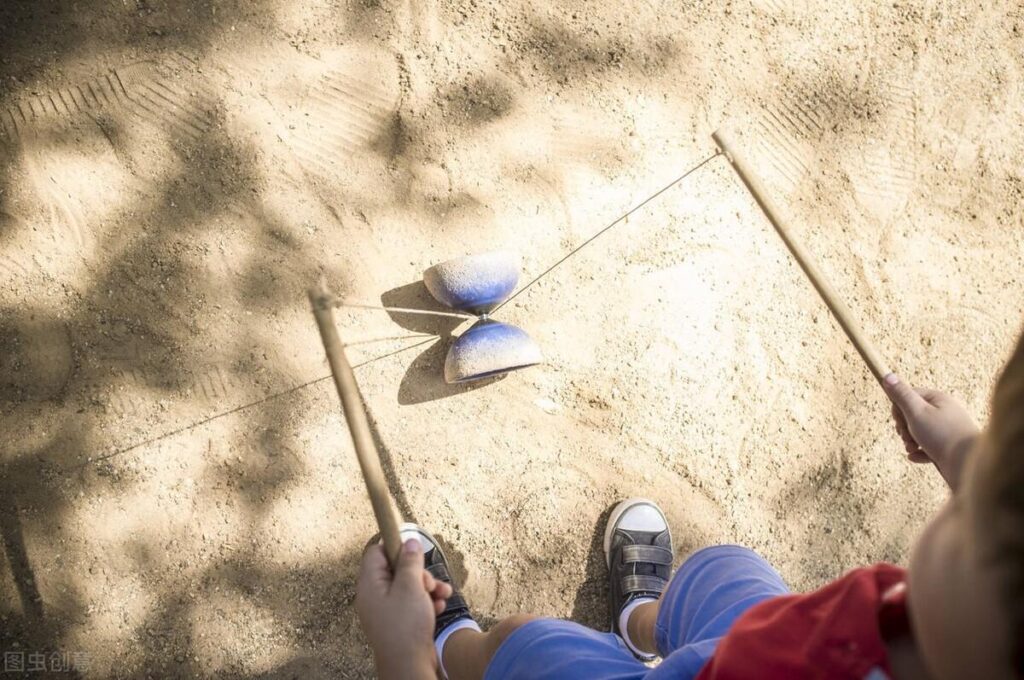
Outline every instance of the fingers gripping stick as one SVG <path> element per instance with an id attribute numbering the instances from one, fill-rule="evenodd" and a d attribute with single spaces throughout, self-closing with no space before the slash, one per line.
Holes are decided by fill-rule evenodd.
<path id="1" fill-rule="evenodd" d="M 393 569 L 397 567 L 401 546 L 398 513 L 392 503 L 376 447 L 370 431 L 362 398 L 352 369 L 347 359 L 334 319 L 335 298 L 327 289 L 326 282 L 322 281 L 309 291 L 310 300 L 351 435 L 358 460 L 383 541 L 389 563 Z"/>
<path id="2" fill-rule="evenodd" d="M 757 176 L 751 169 L 742 153 L 733 142 L 730 134 L 723 130 L 717 130 L 712 136 L 717 145 L 728 159 L 733 168 L 821 297 L 877 380 L 881 383 L 891 371 L 879 352 L 863 331 L 851 313 L 812 258 L 790 230 L 780 210 L 771 199 Z"/>

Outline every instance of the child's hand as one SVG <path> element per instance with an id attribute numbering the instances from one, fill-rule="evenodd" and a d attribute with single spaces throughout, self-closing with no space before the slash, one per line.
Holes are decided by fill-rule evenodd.
<path id="1" fill-rule="evenodd" d="M 940 391 L 922 388 L 914 389 L 893 373 L 885 377 L 883 385 L 893 404 L 892 411 L 897 430 L 903 440 L 909 459 L 916 463 L 933 462 L 953 489 L 957 486 L 963 458 L 979 433 L 978 427 L 958 400 Z"/>
<path id="2" fill-rule="evenodd" d="M 446 599 L 452 595 L 451 585 L 437 580 L 425 570 L 422 548 L 418 541 L 412 539 L 404 543 L 393 575 L 389 568 L 383 547 L 375 544 L 369 547 L 363 557 L 357 585 L 356 607 L 363 630 L 375 654 L 379 678 L 435 678 L 436 656 L 433 643 L 435 616 L 444 610 Z"/>

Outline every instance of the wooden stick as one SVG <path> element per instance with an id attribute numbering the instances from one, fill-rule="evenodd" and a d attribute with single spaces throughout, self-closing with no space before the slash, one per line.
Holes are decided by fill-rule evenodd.
<path id="1" fill-rule="evenodd" d="M 790 230 L 779 209 L 769 197 L 767 192 L 738 149 L 733 143 L 730 135 L 722 130 L 716 130 L 712 137 L 770 222 L 844 331 L 875 377 L 880 383 L 891 371 L 881 355 L 862 330 L 856 320 L 808 253 Z"/>
<path id="2" fill-rule="evenodd" d="M 309 297 L 349 428 L 360 467 L 389 562 L 392 566 L 396 563 L 401 547 L 399 516 L 392 502 L 377 450 L 369 427 L 363 402 L 351 367 L 347 359 L 334 319 L 334 298 L 327 289 L 325 281 L 321 280 L 318 286 L 309 290 Z"/>

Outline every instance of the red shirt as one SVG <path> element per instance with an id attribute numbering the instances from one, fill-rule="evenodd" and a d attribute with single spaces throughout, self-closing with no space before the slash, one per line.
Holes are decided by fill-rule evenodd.
<path id="1" fill-rule="evenodd" d="M 700 671 L 696 680 L 823 678 L 848 678 L 860 680 L 884 680 L 891 677 L 885 640 L 910 633 L 906 606 L 905 569 L 884 563 L 854 570 L 816 591 L 773 598 L 756 605 L 739 617 L 719 643 L 713 656 Z"/>

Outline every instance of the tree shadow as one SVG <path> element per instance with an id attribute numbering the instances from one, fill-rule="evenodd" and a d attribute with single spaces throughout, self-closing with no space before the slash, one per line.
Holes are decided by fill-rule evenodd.
<path id="1" fill-rule="evenodd" d="M 248 551 L 218 560 L 204 569 L 199 583 L 187 585 L 192 596 L 198 591 L 207 601 L 197 601 L 185 593 L 186 588 L 167 587 L 143 624 L 141 671 L 162 677 L 287 678 L 369 677 L 372 671 L 372 659 L 364 644 L 358 645 L 363 653 L 351 654 L 354 639 L 362 638 L 353 601 L 361 554 L 357 551 L 300 566 L 268 563 Z M 223 607 L 231 607 L 238 612 L 272 612 L 275 619 L 287 622 L 288 636 L 307 649 L 317 649 L 316 653 L 290 653 L 266 672 L 252 673 L 253 657 L 268 656 L 265 650 L 252 646 L 243 635 L 243 646 L 224 649 L 224 641 L 192 634 L 193 621 L 212 618 L 232 620 Z"/>
<path id="2" fill-rule="evenodd" d="M 41 566 L 33 552 L 36 542 L 56 535 L 70 514 L 104 496 L 102 484 L 122 484 L 112 463 L 77 465 L 107 430 L 96 413 L 109 407 L 85 381 L 115 391 L 123 387 L 114 372 L 140 370 L 138 385 L 130 384 L 116 438 L 133 429 L 134 450 L 169 418 L 156 403 L 181 396 L 179 386 L 195 378 L 194 357 L 206 357 L 217 340 L 228 338 L 224 362 L 240 374 L 258 377 L 234 394 L 212 388 L 206 405 L 227 414 L 265 402 L 268 381 L 295 383 L 288 363 L 250 353 L 253 338 L 266 339 L 257 323 L 206 328 L 224 318 L 206 314 L 206 296 L 219 301 L 224 292 L 202 277 L 199 237 L 206 231 L 230 238 L 229 230 L 209 227 L 227 206 L 243 206 L 253 254 L 234 274 L 245 309 L 272 314 L 291 308 L 322 253 L 306 247 L 287 223 L 259 205 L 261 145 L 242 142 L 229 129 L 214 127 L 198 143 L 173 142 L 180 168 L 146 186 L 146 199 L 130 203 L 113 218 L 130 238 L 114 238 L 103 246 L 120 249 L 112 266 L 53 305 L 71 333 L 71 366 L 31 362 L 37 378 L 0 383 L 0 400 L 48 402 L 20 405 L 11 418 L 23 429 L 42 429 L 66 420 L 53 445 L 34 447 L 9 436 L 0 453 L 16 460 L 0 470 L 0 532 L 15 584 L 10 598 L 0 598 L 0 640 L 54 650 L 72 625 L 89 630 L 76 562 Z M 169 566 L 165 579 L 144 583 L 153 604 L 142 627 L 155 632 L 138 637 L 126 626 L 126 645 L 141 645 L 145 672 L 184 677 L 211 673 L 195 662 L 194 613 L 223 577 L 233 591 L 274 614 L 280 635 L 301 646 L 260 677 L 372 677 L 372 660 L 358 631 L 353 604 L 358 554 L 316 559 L 298 566 L 267 561 L 263 555 L 243 551 L 228 560 L 187 570 Z M 54 4 L 8 3 L 0 11 L 0 36 L 11 59 L 0 65 L 0 74 L 34 79 L 42 62 L 60 67 L 70 53 L 79 61 L 93 42 L 100 58 L 125 46 L 145 52 L 204 48 L 226 25 L 249 15 L 274 15 L 233 1 L 175 5 L 151 0 L 128 0 L 125 21 L 102 21 L 122 9 L 105 1 L 60 2 Z M 442 122 L 400 114 L 370 145 L 395 168 L 388 190 L 362 196 L 343 195 L 354 214 L 375 206 L 449 220 L 452 211 L 478 205 L 474 195 L 455 186 L 448 196 L 428 182 L 418 191 L 408 190 L 413 172 L 431 163 L 446 125 L 453 124 L 462 136 L 471 128 L 505 124 L 521 112 L 516 98 L 524 94 L 504 79 L 479 76 L 438 92 Z M 264 408 L 240 425 L 233 444 L 258 454 L 238 464 L 248 483 L 229 490 L 256 522 L 279 493 L 297 490 L 307 469 L 295 451 L 307 445 L 287 423 L 299 421 L 310 402 L 296 399 L 298 403 Z M 552 24 L 530 32 L 525 45 L 527 57 L 560 81 L 620 70 L 623 76 L 668 64 L 675 56 L 671 42 L 637 50 L 635 41 L 612 38 L 588 40 L 584 34 Z M 460 320 L 395 312 L 391 318 L 406 329 L 439 337 L 409 365 L 398 388 L 399 405 L 425 403 L 482 388 L 501 379 L 447 386 L 442 377 L 443 360 Z M 603 532 L 611 507 L 597 519 L 586 564 L 586 577 L 574 596 L 573 619 L 602 630 L 608 621 Z M 404 519 L 418 519 L 376 419 L 367 414 L 390 489 Z M 120 118 L 103 115 L 97 125 L 120 158 L 131 158 L 130 147 L 152 131 L 132 133 Z M 384 305 L 445 311 L 419 281 L 381 295 Z M 390 20 L 391 8 L 374 2 L 352 2 L 351 9 L 365 8 L 344 24 L 346 34 L 361 36 L 377 32 L 377 19 Z M 445 549 L 458 582 L 467 584 L 464 555 L 434 533 Z M 253 677 L 238 667 L 217 669 L 217 677 Z M 222 471 L 208 468 L 201 483 L 218 483 Z M 9 156 L 0 153 L 0 174 L 8 177 Z M 607 159 L 592 161 L 588 146 L 587 164 L 614 168 Z M 0 207 L 8 211 L 10 193 L 0 189 Z M 235 615 L 236 626 L 248 623 L 244 616 Z M 829 494 L 842 480 L 826 483 Z M 808 538 L 820 550 L 828 544 Z M 819 500 L 794 496 L 792 502 Z M 145 170 L 146 157 L 134 165 Z"/>
<path id="3" fill-rule="evenodd" d="M 438 400 L 477 390 L 503 380 L 505 375 L 465 383 L 451 384 L 444 381 L 444 362 L 454 337 L 452 333 L 463 321 L 451 317 L 435 316 L 389 311 L 392 320 L 408 330 L 440 336 L 439 340 L 416 357 L 410 364 L 399 385 L 398 401 L 402 406 Z M 433 298 L 421 280 L 386 291 L 381 296 L 382 304 L 387 307 L 395 307 L 452 313 L 451 309 L 442 305 Z"/>
<path id="4" fill-rule="evenodd" d="M 64 525 L 64 516 L 68 509 L 72 493 L 60 474 L 61 463 L 83 445 L 82 434 L 73 423 L 56 431 L 48 443 L 40 447 L 36 454 L 0 464 L 0 543 L 10 571 L 20 608 L 3 596 L 6 588 L 0 588 L 0 649 L 7 651 L 21 649 L 25 655 L 63 653 L 62 639 L 69 627 L 84 615 L 77 579 L 67 571 L 54 571 L 46 561 L 41 570 L 36 567 L 54 547 L 74 538 L 74 530 Z M 100 481 L 94 476 L 91 481 L 82 479 L 82 486 L 92 487 Z M 69 668 L 67 677 L 79 677 L 77 669 Z"/>
<path id="5" fill-rule="evenodd" d="M 508 115 L 514 110 L 515 97 L 508 86 L 500 80 L 491 76 L 474 76 L 452 84 L 437 93 L 437 101 L 441 105 L 446 117 L 458 123 L 473 127 L 485 125 Z"/>
<path id="6" fill-rule="evenodd" d="M 8 309 L 0 309 L 0 402 L 42 402 L 59 400 L 64 394 L 74 370 L 71 338 L 68 326 L 47 309 L 26 313 Z"/>
<path id="7" fill-rule="evenodd" d="M 52 291 L 43 310 L 9 314 L 3 309 L 5 358 L 0 362 L 0 410 L 5 426 L 0 443 L 0 533 L 14 588 L 0 590 L 0 648 L 8 650 L 15 644 L 29 654 L 61 652 L 66 632 L 89 621 L 85 582 L 99 582 L 75 568 L 91 539 L 81 535 L 74 515 L 113 487 L 129 486 L 138 481 L 115 461 L 89 464 L 93 448 L 126 433 L 125 421 L 133 421 L 135 434 L 162 409 L 160 402 L 185 392 L 196 347 L 198 311 L 206 289 L 196 271 L 197 259 L 182 246 L 228 202 L 251 200 L 254 172 L 251 151 L 234 139 L 208 131 L 197 140 L 170 139 L 166 147 L 170 160 L 152 177 L 134 177 L 124 195 L 111 188 L 110 200 L 123 202 L 106 217 L 122 229 L 97 229 L 103 248 L 118 253 L 98 266 L 90 262 L 90 277 L 52 283 L 47 272 L 26 259 L 26 286 Z M 1 140 L 23 159 L 39 150 L 60 153 L 85 140 L 84 149 L 102 137 L 116 148 L 144 138 L 158 154 L 165 148 L 156 143 L 152 123 L 123 115 L 105 119 L 102 127 L 82 111 L 67 113 L 69 101 L 50 95 L 51 116 L 30 119 L 23 138 Z M 138 562 L 147 556 L 147 545 L 126 537 L 120 554 Z M 5 172 L 0 193 L 7 206 L 8 187 L 20 178 L 13 172 Z M 48 558 L 67 540 L 68 551 L 51 564 Z M 26 29 L 20 35 L 36 44 L 40 36 Z M 86 160 L 101 165 L 106 158 L 87 156 Z M 226 163 L 233 167 L 230 174 L 216 169 Z"/>
<path id="8" fill-rule="evenodd" d="M 149 0 L 130 0 L 114 6 L 104 0 L 57 0 L 44 5 L 16 0 L 0 4 L 0 44 L 4 45 L 5 59 L 0 64 L 0 74 L 17 82 L 32 82 L 42 70 L 41 65 L 59 65 L 68 54 L 80 58 L 84 48 L 115 51 L 126 47 L 171 50 L 207 45 L 218 33 L 235 28 L 229 23 L 242 3 L 199 0 L 187 3 L 178 3 Z M 244 11 L 266 11 L 267 1 L 243 4 Z"/>
<path id="9" fill-rule="evenodd" d="M 667 68 L 682 50 L 676 41 L 663 37 L 637 44 L 631 36 L 614 35 L 597 37 L 582 32 L 556 21 L 545 20 L 533 24 L 526 34 L 526 48 L 531 57 L 535 59 L 561 84 L 566 84 L 574 78 L 606 72 L 611 69 L 622 69 L 622 73 L 637 73 L 648 75 Z"/>
<path id="10" fill-rule="evenodd" d="M 856 478 L 854 465 L 848 453 L 841 450 L 828 452 L 825 460 L 805 470 L 798 480 L 788 485 L 780 495 L 778 516 L 780 520 L 787 515 L 807 518 L 803 524 L 794 523 L 792 530 L 801 546 L 806 546 L 806 554 L 813 557 L 804 563 L 801 578 L 818 583 L 827 582 L 851 567 L 849 546 L 854 545 L 858 534 L 864 530 L 869 509 L 855 488 Z"/>

